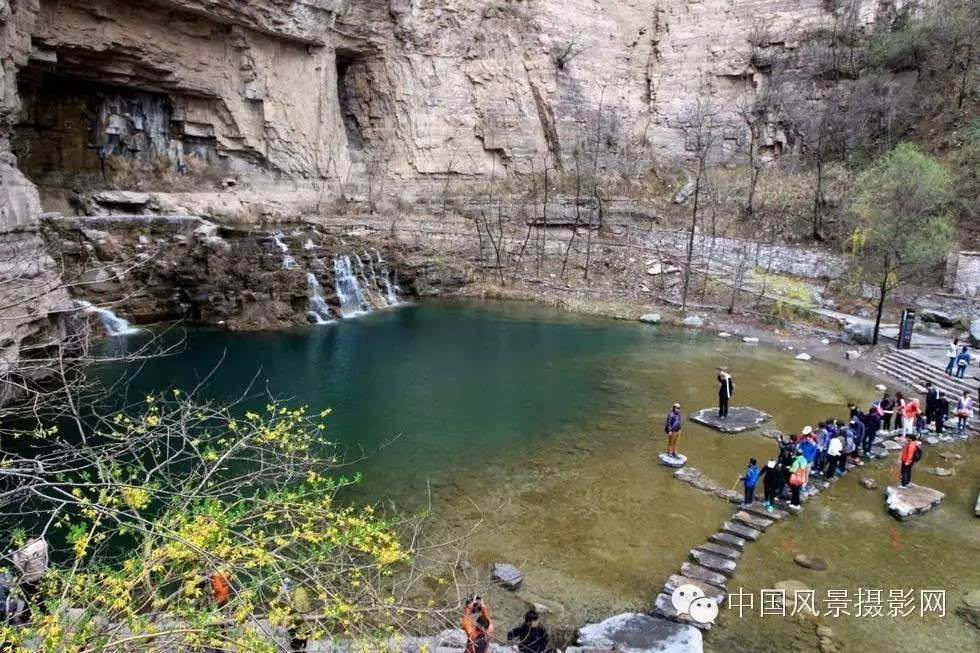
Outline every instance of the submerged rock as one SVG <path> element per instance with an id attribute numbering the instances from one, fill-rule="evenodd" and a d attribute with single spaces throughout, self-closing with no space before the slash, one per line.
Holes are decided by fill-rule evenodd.
<path id="1" fill-rule="evenodd" d="M 757 337 L 747 336 L 742 339 L 744 343 L 753 344 L 755 344 L 759 342 L 759 338 Z"/>
<path id="2" fill-rule="evenodd" d="M 665 452 L 658 455 L 660 463 L 666 466 L 671 467 L 678 468 L 682 467 L 686 464 L 687 458 L 685 455 L 678 453 L 675 457 Z"/>
<path id="3" fill-rule="evenodd" d="M 877 485 L 876 481 L 871 478 L 866 477 L 861 479 L 860 479 L 859 483 L 864 487 L 871 490 L 876 489 Z"/>
<path id="4" fill-rule="evenodd" d="M 626 613 L 611 617 L 601 622 L 584 626 L 577 631 L 577 648 L 615 650 L 627 653 L 703 653 L 703 640 L 700 631 L 695 627 L 644 614 L 634 613 Z"/>
<path id="5" fill-rule="evenodd" d="M 946 477 L 954 475 L 954 470 L 950 468 L 938 467 L 938 466 L 932 469 L 932 473 L 938 476 L 942 477 Z"/>
<path id="6" fill-rule="evenodd" d="M 510 590 L 516 590 L 522 583 L 524 579 L 523 575 L 517 567 L 508 563 L 494 563 L 491 572 L 491 577 L 493 581 Z"/>
<path id="7" fill-rule="evenodd" d="M 813 557 L 803 554 L 797 554 L 794 558 L 794 562 L 800 566 L 815 571 L 823 571 L 828 569 L 828 566 L 825 560 L 817 557 Z"/>
<path id="8" fill-rule="evenodd" d="M 914 514 L 926 512 L 940 504 L 946 495 L 936 490 L 915 484 L 911 484 L 904 488 L 889 485 L 886 489 L 886 505 L 890 514 L 898 519 L 903 520 Z"/>
<path id="9" fill-rule="evenodd" d="M 801 353 L 796 356 L 795 357 L 796 360 L 804 361 L 808 361 L 812 358 L 810 354 L 805 353 Z"/>
<path id="10" fill-rule="evenodd" d="M 732 334 L 727 332 L 722 331 L 722 332 L 717 333 L 718 337 L 724 338 L 727 338 L 732 337 Z"/>
<path id="11" fill-rule="evenodd" d="M 704 321 L 701 317 L 695 316 L 690 316 L 683 319 L 682 325 L 686 327 L 697 328 L 703 327 Z"/>

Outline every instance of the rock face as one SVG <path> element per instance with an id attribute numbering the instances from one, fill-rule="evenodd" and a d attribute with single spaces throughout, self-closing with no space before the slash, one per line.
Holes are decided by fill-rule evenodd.
<path id="1" fill-rule="evenodd" d="M 635 613 L 627 613 L 611 617 L 599 623 L 586 625 L 578 630 L 577 646 L 586 649 L 613 649 L 630 653 L 701 653 L 703 649 L 702 635 L 697 628 L 652 616 Z"/>
<path id="2" fill-rule="evenodd" d="M 980 318 L 970 323 L 969 330 L 969 336 L 972 346 L 976 347 L 980 346 Z"/>
<path id="3" fill-rule="evenodd" d="M 890 486 L 886 488 L 886 505 L 890 514 L 900 520 L 906 519 L 914 514 L 926 512 L 940 504 L 945 497 L 944 493 L 925 487 L 914 484 L 910 484 L 905 488 Z"/>
<path id="4" fill-rule="evenodd" d="M 953 327 L 959 320 L 948 313 L 935 309 L 925 308 L 920 308 L 917 312 L 918 317 L 921 321 L 935 323 L 942 327 L 947 328 Z"/>

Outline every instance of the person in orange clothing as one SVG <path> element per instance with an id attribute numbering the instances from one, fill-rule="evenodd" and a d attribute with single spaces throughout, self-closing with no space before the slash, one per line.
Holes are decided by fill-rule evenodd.
<path id="1" fill-rule="evenodd" d="M 914 433 L 914 427 L 916 419 L 921 411 L 919 405 L 918 399 L 913 399 L 905 402 L 902 408 L 902 425 L 903 435 L 909 436 Z"/>
<path id="2" fill-rule="evenodd" d="M 220 572 L 214 572 L 210 578 L 210 583 L 214 600 L 219 607 L 226 605 L 230 600 L 231 587 L 226 576 Z"/>
<path id="3" fill-rule="evenodd" d="M 486 653 L 489 649 L 493 634 L 493 627 L 488 606 L 483 602 L 480 596 L 476 595 L 468 599 L 465 604 L 462 617 L 462 628 L 467 638 L 465 653 Z"/>
<path id="4" fill-rule="evenodd" d="M 900 460 L 901 462 L 901 487 L 907 487 L 910 482 L 912 469 L 913 465 L 921 459 L 921 446 L 914 434 L 907 435 L 906 443 L 901 452 Z"/>

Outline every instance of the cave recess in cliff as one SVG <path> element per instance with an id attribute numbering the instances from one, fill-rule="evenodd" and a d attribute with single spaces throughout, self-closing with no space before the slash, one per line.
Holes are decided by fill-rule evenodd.
<path id="1" fill-rule="evenodd" d="M 336 57 L 337 92 L 340 114 L 344 124 L 349 147 L 354 150 L 364 150 L 364 139 L 361 125 L 357 117 L 356 88 L 354 81 L 354 75 L 356 75 L 358 55 L 354 53 L 337 50 Z"/>

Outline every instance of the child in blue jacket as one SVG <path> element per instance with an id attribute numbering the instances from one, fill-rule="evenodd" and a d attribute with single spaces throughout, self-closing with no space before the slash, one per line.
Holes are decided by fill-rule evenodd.
<path id="1" fill-rule="evenodd" d="M 750 506 L 754 501 L 754 492 L 760 472 L 755 458 L 751 458 L 745 474 L 739 478 L 744 482 L 745 496 L 744 506 Z"/>

